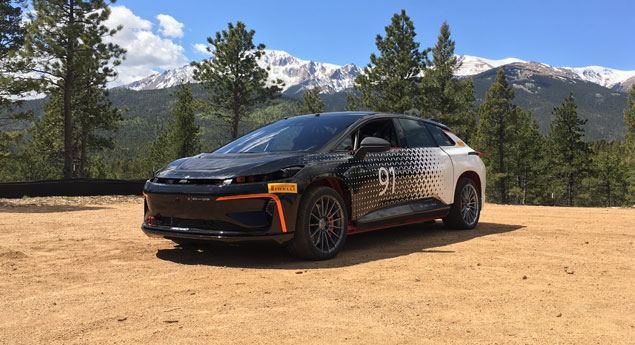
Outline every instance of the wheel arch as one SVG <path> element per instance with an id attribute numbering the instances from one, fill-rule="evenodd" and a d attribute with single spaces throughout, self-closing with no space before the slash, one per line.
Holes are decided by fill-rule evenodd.
<path id="1" fill-rule="evenodd" d="M 474 171 L 470 170 L 466 171 L 464 171 L 457 179 L 455 182 L 455 189 L 458 188 L 458 181 L 462 178 L 467 178 L 471 180 L 475 183 L 479 196 L 482 196 L 482 184 L 481 179 L 478 173 Z M 478 198 L 482 200 L 482 199 L 482 197 Z"/>
<path id="2" fill-rule="evenodd" d="M 322 176 L 315 179 L 308 184 L 304 189 L 306 191 L 316 187 L 323 186 L 331 188 L 337 192 L 341 196 L 345 203 L 345 207 L 349 221 L 351 218 L 352 210 L 351 199 L 351 193 L 349 189 L 341 178 L 334 176 Z"/>

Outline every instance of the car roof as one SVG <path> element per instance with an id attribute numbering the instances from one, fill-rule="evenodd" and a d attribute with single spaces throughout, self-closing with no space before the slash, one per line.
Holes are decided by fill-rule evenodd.
<path id="1" fill-rule="evenodd" d="M 328 112 L 309 114 L 293 116 L 293 117 L 324 116 L 336 116 L 351 117 L 355 117 L 359 119 L 364 118 L 379 117 L 377 118 L 386 117 L 394 117 L 407 118 L 415 120 L 422 120 L 427 123 L 431 124 L 446 130 L 450 131 L 450 128 L 444 124 L 433 118 L 424 118 L 407 115 L 403 114 L 391 113 L 380 112 L 362 111 L 343 111 L 341 112 Z"/>
<path id="2" fill-rule="evenodd" d="M 293 117 L 300 117 L 321 116 L 325 116 L 332 117 L 330 116 L 347 117 L 353 117 L 362 118 L 368 116 L 370 116 L 376 114 L 375 112 L 367 112 L 347 111 L 344 111 L 340 112 L 327 112 L 319 113 L 307 114 L 292 116 Z"/>

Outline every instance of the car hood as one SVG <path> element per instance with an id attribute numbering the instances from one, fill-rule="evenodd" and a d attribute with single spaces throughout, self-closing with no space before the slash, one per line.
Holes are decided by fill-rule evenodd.
<path id="1" fill-rule="evenodd" d="M 304 160 L 304 153 L 256 153 L 224 154 L 204 153 L 193 157 L 183 158 L 173 162 L 165 169 L 157 173 L 156 177 L 167 178 L 190 178 L 213 179 L 221 179 L 232 178 L 238 176 L 247 176 L 271 173 L 287 167 L 302 165 Z"/>

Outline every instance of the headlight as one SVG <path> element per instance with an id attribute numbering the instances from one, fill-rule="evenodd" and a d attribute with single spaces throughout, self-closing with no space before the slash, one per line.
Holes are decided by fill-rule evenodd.
<path id="1" fill-rule="evenodd" d="M 247 183 L 264 182 L 280 180 L 285 179 L 292 177 L 300 171 L 304 166 L 291 166 L 272 173 L 256 175 L 244 176 L 239 176 L 232 179 L 232 183 L 240 184 L 241 183 Z"/>
<path id="2" fill-rule="evenodd" d="M 174 161 L 173 161 L 166 166 L 163 170 L 173 170 L 179 167 L 183 161 L 187 159 L 189 157 L 184 157 L 186 158 L 181 158 Z"/>
<path id="3" fill-rule="evenodd" d="M 173 161 L 163 168 L 157 170 L 153 173 L 153 177 L 149 180 L 155 183 L 159 182 L 161 173 L 176 169 L 180 166 L 182 162 L 188 158 L 186 157 L 184 158 L 178 159 L 174 161 Z"/>
<path id="4" fill-rule="evenodd" d="M 184 158 L 178 159 L 170 163 L 165 167 L 158 170 L 154 172 L 152 181 L 153 179 L 154 183 L 156 179 L 158 174 L 164 171 L 168 171 L 176 169 L 180 166 L 183 161 L 187 159 L 187 157 Z"/>

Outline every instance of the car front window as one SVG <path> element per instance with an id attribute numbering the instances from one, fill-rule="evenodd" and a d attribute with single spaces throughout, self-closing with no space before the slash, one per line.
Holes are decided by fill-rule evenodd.
<path id="1" fill-rule="evenodd" d="M 356 119 L 351 116 L 321 116 L 312 115 L 308 116 L 300 116 L 281 120 L 256 130 L 216 150 L 215 153 L 249 153 L 272 152 L 284 152 L 299 151 L 312 152 L 317 150 L 324 146 L 327 142 L 352 124 Z"/>

